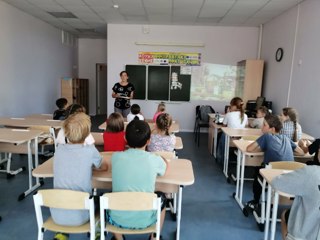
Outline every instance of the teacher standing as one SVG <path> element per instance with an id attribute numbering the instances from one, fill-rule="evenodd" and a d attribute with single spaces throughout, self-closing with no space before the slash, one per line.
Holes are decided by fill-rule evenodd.
<path id="1" fill-rule="evenodd" d="M 133 84 L 129 82 L 128 81 L 128 75 L 126 71 L 122 71 L 121 73 L 120 71 L 120 82 L 116 83 L 113 87 L 112 97 L 115 98 L 114 109 L 115 112 L 117 112 L 121 113 L 124 118 L 130 113 L 130 101 L 133 97 L 134 91 L 135 89 Z"/>

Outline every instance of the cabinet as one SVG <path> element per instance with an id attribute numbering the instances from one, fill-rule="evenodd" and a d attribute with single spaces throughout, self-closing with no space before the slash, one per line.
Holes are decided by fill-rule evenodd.
<path id="1" fill-rule="evenodd" d="M 87 114 L 89 111 L 89 85 L 88 79 L 70 78 L 63 78 L 61 81 L 61 97 L 63 97 L 67 99 L 69 104 L 75 103 L 83 105 L 86 109 Z"/>
<path id="2" fill-rule="evenodd" d="M 248 100 L 254 100 L 259 96 L 261 96 L 262 85 L 263 75 L 264 61 L 262 60 L 243 60 L 237 63 L 236 88 L 235 95 L 236 96 L 242 97 L 242 98 L 245 104 Z"/>

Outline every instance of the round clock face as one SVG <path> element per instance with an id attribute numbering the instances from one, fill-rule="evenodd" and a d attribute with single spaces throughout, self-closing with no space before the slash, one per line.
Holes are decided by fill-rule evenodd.
<path id="1" fill-rule="evenodd" d="M 283 56 L 283 49 L 282 48 L 278 48 L 276 52 L 275 59 L 276 57 L 276 61 L 280 62 L 282 60 Z"/>

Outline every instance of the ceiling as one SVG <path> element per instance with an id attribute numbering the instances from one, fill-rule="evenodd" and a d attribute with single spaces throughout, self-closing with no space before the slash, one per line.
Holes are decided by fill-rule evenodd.
<path id="1" fill-rule="evenodd" d="M 79 37 L 86 38 L 106 38 L 107 32 L 107 24 L 134 24 L 151 25 L 155 24 L 166 25 L 183 25 L 206 26 L 258 26 L 267 22 L 304 0 L 2 0 L 9 4 L 58 28 L 69 32 Z M 118 9 L 113 6 L 118 4 Z"/>

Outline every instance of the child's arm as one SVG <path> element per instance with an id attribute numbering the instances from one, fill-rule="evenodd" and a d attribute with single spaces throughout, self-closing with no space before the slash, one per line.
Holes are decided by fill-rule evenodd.
<path id="1" fill-rule="evenodd" d="M 109 164 L 107 160 L 108 159 L 102 158 L 100 167 L 99 168 L 95 168 L 95 170 L 107 171 L 109 168 Z"/>
<path id="2" fill-rule="evenodd" d="M 261 152 L 262 150 L 257 142 L 255 142 L 257 141 L 253 142 L 247 146 L 246 151 L 249 152 Z"/>

